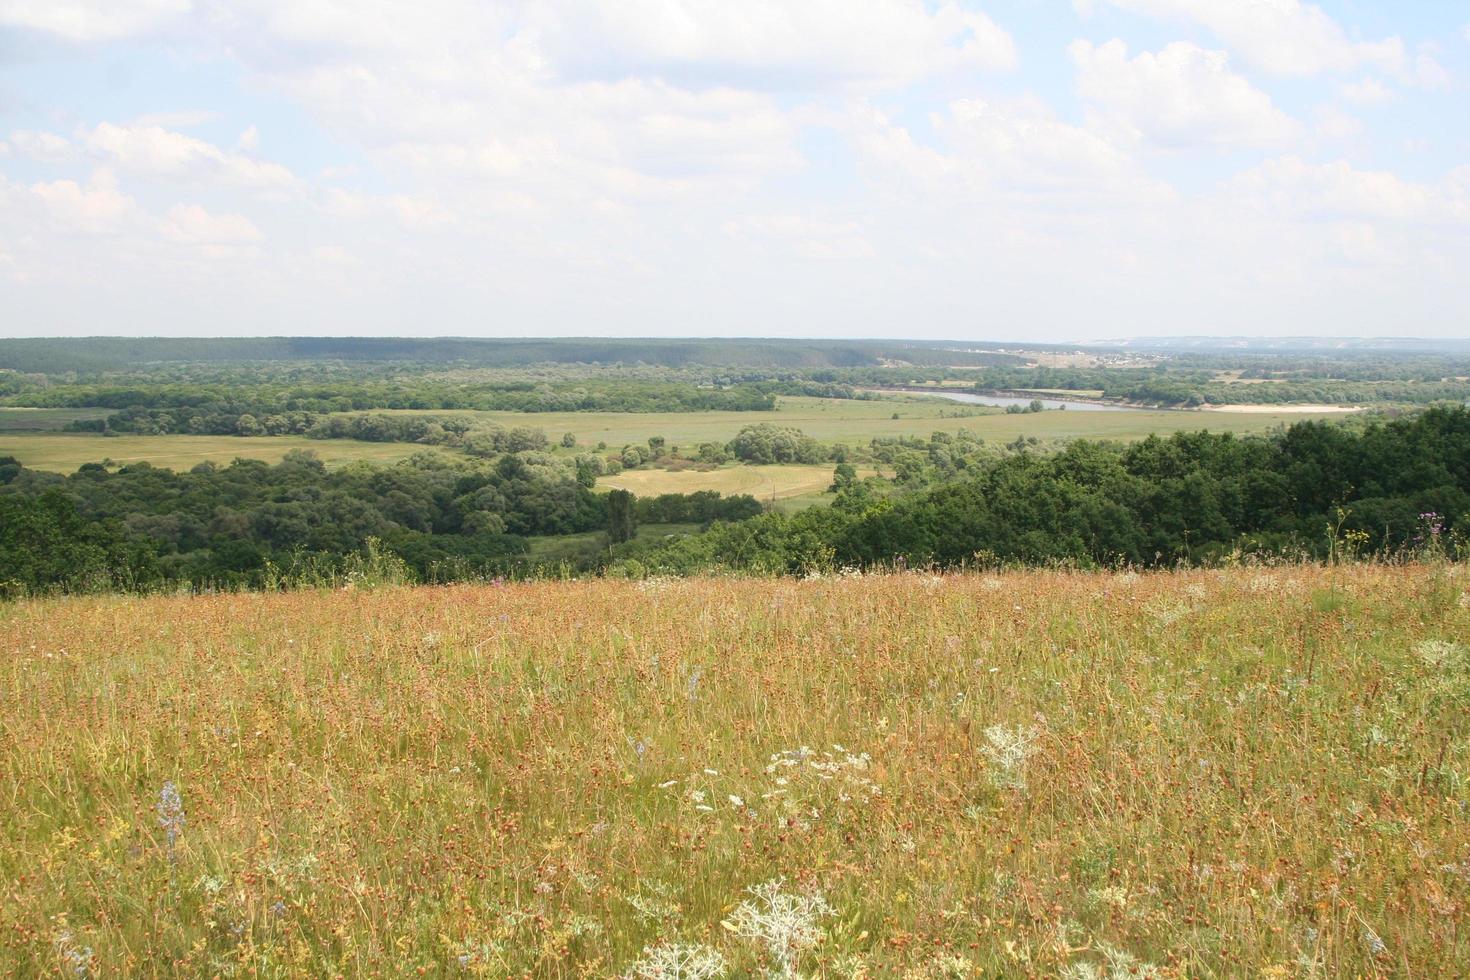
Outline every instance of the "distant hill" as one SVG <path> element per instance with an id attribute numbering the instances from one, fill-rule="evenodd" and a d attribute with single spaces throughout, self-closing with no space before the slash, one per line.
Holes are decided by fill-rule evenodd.
<path id="1" fill-rule="evenodd" d="M 328 361 L 363 363 L 394 363 L 472 367 L 516 367 L 534 364 L 652 365 L 665 366 L 832 368 L 877 366 L 887 364 L 999 366 L 1021 363 L 1019 358 L 1003 354 L 954 350 L 954 342 L 746 339 L 542 338 L 477 339 L 473 338 L 96 338 L 0 339 L 0 369 L 49 373 L 121 370 L 169 364 L 225 364 Z"/>
<path id="2" fill-rule="evenodd" d="M 1146 337 L 1126 339 L 1080 341 L 1075 346 L 1087 349 L 1124 349 L 1149 351 L 1236 352 L 1268 353 L 1273 352 L 1310 352 L 1333 353 L 1356 352 L 1391 353 L 1470 353 L 1470 339 L 1285 337 Z"/>

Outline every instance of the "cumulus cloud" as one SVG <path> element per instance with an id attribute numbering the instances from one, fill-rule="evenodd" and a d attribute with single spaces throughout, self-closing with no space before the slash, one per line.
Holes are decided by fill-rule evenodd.
<path id="1" fill-rule="evenodd" d="M 170 240 L 184 244 L 207 245 L 242 245 L 261 241 L 264 237 L 254 223 L 244 215 L 227 213 L 215 214 L 198 205 L 179 204 L 169 209 L 160 226 L 163 235 Z"/>
<path id="2" fill-rule="evenodd" d="M 1095 125 L 1165 147 L 1270 145 L 1290 139 L 1299 130 L 1296 122 L 1275 106 L 1270 96 L 1230 70 L 1227 53 L 1205 50 L 1187 42 L 1174 42 L 1157 53 L 1143 52 L 1130 60 L 1125 42 L 1115 39 L 1097 47 L 1086 41 L 1075 41 L 1068 50 L 1078 71 L 1077 82 L 1080 95 L 1088 104 Z"/>
<path id="3" fill-rule="evenodd" d="M 563 0 L 525 4 L 524 36 L 560 72 L 568 76 L 601 78 L 651 74 L 699 83 L 802 87 L 838 82 L 899 83 L 962 67 L 993 71 L 1014 69 L 1019 59 L 1011 36 L 983 13 L 948 2 L 932 8 L 914 0 L 746 0 L 734 4 L 721 0 Z"/>
<path id="4" fill-rule="evenodd" d="M 192 0 L 0 0 L 0 26 L 25 28 L 59 36 L 69 41 L 86 42 L 114 40 L 141 34 L 175 22 L 192 10 Z"/>
<path id="5" fill-rule="evenodd" d="M 71 142 L 63 137 L 50 132 L 22 130 L 12 132 L 9 136 L 9 143 L 17 153 L 34 160 L 50 163 L 63 162 L 71 157 L 73 151 Z"/>
<path id="6" fill-rule="evenodd" d="M 1234 52 L 1259 69 L 1278 76 L 1301 77 L 1370 67 L 1398 73 L 1406 63 L 1403 41 L 1396 37 L 1367 42 L 1351 40 L 1341 26 L 1318 6 L 1298 0 L 1090 0 L 1085 6 L 1100 3 L 1159 18 L 1197 23 L 1210 31 Z"/>
<path id="7" fill-rule="evenodd" d="M 826 260 L 867 258 L 876 254 L 857 221 L 834 221 L 789 214 L 774 214 L 744 217 L 727 222 L 724 226 L 725 233 L 737 239 L 763 247 L 778 245 L 803 258 Z"/>
<path id="8" fill-rule="evenodd" d="M 1364 126 L 1361 120 L 1333 106 L 1323 106 L 1317 110 L 1315 131 L 1321 137 L 1337 140 L 1353 138 L 1364 133 Z"/>
<path id="9" fill-rule="evenodd" d="M 31 192 L 44 206 L 45 211 L 56 224 L 67 229 L 96 234 L 117 230 L 127 220 L 136 214 L 137 206 L 133 197 L 119 191 L 110 173 L 101 172 L 85 185 L 69 180 L 36 183 L 30 187 Z"/>
<path id="10" fill-rule="evenodd" d="M 1366 76 L 1356 82 L 1348 83 L 1343 85 L 1340 90 L 1344 98 L 1351 102 L 1361 105 L 1370 106 L 1381 105 L 1393 99 L 1394 95 L 1379 79 L 1370 76 Z"/>
<path id="11" fill-rule="evenodd" d="M 243 154 L 229 152 L 203 140 L 156 126 L 101 123 L 83 137 L 92 152 L 122 170 L 148 177 L 176 180 L 216 181 L 256 190 L 275 191 L 288 190 L 296 185 L 296 179 L 288 169 L 278 164 L 256 160 Z"/>
<path id="12" fill-rule="evenodd" d="M 1268 214 L 1315 219 L 1335 219 L 1364 221 L 1458 223 L 1470 222 L 1470 187 L 1457 173 L 1436 184 L 1407 181 L 1390 172 L 1361 170 L 1342 160 L 1318 165 L 1292 155 L 1269 160 L 1236 176 L 1226 185 L 1230 194 L 1236 199 Z"/>

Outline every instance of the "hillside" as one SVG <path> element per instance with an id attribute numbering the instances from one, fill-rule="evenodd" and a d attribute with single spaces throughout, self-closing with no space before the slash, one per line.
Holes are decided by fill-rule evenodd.
<path id="1" fill-rule="evenodd" d="M 660 580 L 174 597 L 33 600 L 0 606 L 0 783 L 3 829 L 0 971 L 28 975 L 82 962 L 97 972 L 405 975 L 463 968 L 471 974 L 617 975 L 660 939 L 707 944 L 740 976 L 776 955 L 759 937 L 746 887 L 785 878 L 777 903 L 793 922 L 811 913 L 787 964 L 819 976 L 1055 974 L 1130 956 L 1169 975 L 1464 975 L 1470 962 L 1461 916 L 1470 887 L 1469 696 L 1470 576 L 1451 566 L 1254 570 L 1147 575 L 896 576 L 818 580 Z"/>

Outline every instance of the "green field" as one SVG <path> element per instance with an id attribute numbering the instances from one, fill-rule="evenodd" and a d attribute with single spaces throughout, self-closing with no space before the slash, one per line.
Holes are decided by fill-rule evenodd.
<path id="1" fill-rule="evenodd" d="M 584 447 L 604 442 L 613 449 L 658 435 L 687 452 L 703 442 L 727 442 L 743 427 L 764 422 L 792 426 L 821 441 L 861 445 L 876 437 L 926 436 L 935 431 L 957 432 L 965 428 L 988 440 L 1013 441 L 1018 435 L 1049 439 L 1084 437 L 1127 440 L 1184 430 L 1206 429 L 1217 432 L 1261 432 L 1307 419 L 1341 417 L 1288 412 L 1251 414 L 1180 411 L 1130 411 L 1108 412 L 1052 411 L 1036 414 L 1008 415 L 1000 411 L 957 418 L 974 407 L 937 399 L 899 398 L 872 401 L 783 397 L 775 412 L 631 413 L 568 413 L 450 412 L 414 414 L 462 415 L 508 427 L 525 426 L 541 429 L 554 438 L 571 431 Z"/>
<path id="2" fill-rule="evenodd" d="M 463 415 L 507 427 L 524 426 L 544 430 L 554 441 L 564 432 L 573 432 L 583 450 L 604 442 L 612 449 L 661 435 L 672 445 L 690 452 L 703 442 L 727 442 L 745 426 L 766 422 L 796 427 L 821 441 L 861 445 L 876 437 L 926 436 L 935 431 L 957 432 L 966 429 L 991 442 L 1011 442 L 1019 436 L 1048 440 L 1078 438 L 1131 440 L 1183 430 L 1248 433 L 1261 432 L 1307 419 L 1341 417 L 1290 412 L 1241 413 L 1166 411 L 1091 412 L 1065 411 L 1012 415 L 999 412 L 964 416 L 971 407 L 927 398 L 868 401 L 794 397 L 781 399 L 776 412 L 610 413 L 415 412 L 411 414 Z M 97 417 L 91 410 L 6 410 L 11 425 L 0 424 L 0 455 L 13 455 L 30 468 L 66 472 L 107 457 L 119 463 L 146 461 L 160 467 L 186 469 L 207 459 L 225 463 L 237 457 L 276 461 L 292 449 L 311 449 L 331 466 L 356 460 L 395 461 L 425 448 L 414 444 L 307 439 L 303 437 L 169 436 L 122 436 L 18 430 L 22 412 L 42 416 L 31 425 L 62 424 L 72 418 Z M 748 476 L 717 478 L 744 481 Z"/>
<path id="3" fill-rule="evenodd" d="M 276 463 L 290 450 L 311 450 L 328 465 L 339 465 L 358 460 L 392 462 L 433 448 L 409 443 L 375 443 L 346 440 L 318 440 L 297 436 L 255 437 L 174 435 L 160 436 L 106 436 L 82 433 L 0 431 L 0 456 L 14 456 L 31 469 L 70 473 L 85 463 L 109 460 L 122 465 L 145 461 L 153 465 L 182 471 L 208 460 L 224 465 L 237 458 L 259 459 Z"/>
<path id="4" fill-rule="evenodd" d="M 599 479 L 598 486 L 627 490 L 641 496 L 669 493 L 692 493 L 702 491 L 716 491 L 723 495 L 749 494 L 762 501 L 822 493 L 832 484 L 834 467 L 829 464 L 817 465 L 738 465 L 709 470 L 676 470 L 654 469 L 626 471 L 620 474 Z"/>

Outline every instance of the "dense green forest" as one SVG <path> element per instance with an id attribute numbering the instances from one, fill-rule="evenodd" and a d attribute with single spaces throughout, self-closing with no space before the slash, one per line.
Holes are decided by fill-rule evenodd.
<path id="1" fill-rule="evenodd" d="M 424 581 L 535 572 L 527 538 L 611 530 L 609 545 L 580 570 L 634 574 L 730 570 L 785 574 L 899 562 L 918 567 L 1007 562 L 1150 566 L 1219 561 L 1233 555 L 1304 557 L 1460 548 L 1470 524 L 1470 410 L 1437 407 L 1411 417 L 1350 427 L 1307 421 L 1265 438 L 1187 432 L 1125 446 L 1081 440 L 1048 454 L 1023 439 L 1004 447 L 940 433 L 927 440 L 876 440 L 862 451 L 823 447 L 796 431 L 767 425 L 750 426 L 723 450 L 752 461 L 837 459 L 835 503 L 794 514 L 764 513 L 750 497 L 723 498 L 711 493 L 634 500 L 595 493 L 596 458 L 511 448 L 485 459 L 426 453 L 390 467 L 358 463 L 330 472 L 309 453 L 294 453 L 276 466 L 245 460 L 178 473 L 141 464 L 112 469 L 93 463 L 66 477 L 27 470 L 13 460 L 0 460 L 0 580 L 9 594 L 57 588 L 266 585 L 283 567 L 339 568 L 371 549 L 393 557 Z M 702 532 L 651 542 L 631 538 L 628 521 L 700 525 Z M 854 462 L 878 463 L 894 472 L 892 478 L 858 479 Z"/>
<path id="2" fill-rule="evenodd" d="M 1302 422 L 1270 438 L 1188 433 L 1121 446 L 1079 440 L 1049 456 L 1016 445 L 1000 458 L 940 439 L 928 446 L 929 462 L 906 460 L 914 490 L 907 494 L 882 494 L 877 480 L 857 481 L 849 467 L 839 467 L 837 500 L 831 508 L 770 515 L 625 557 L 625 569 L 637 572 L 686 573 L 715 567 L 784 573 L 895 562 L 946 567 L 975 562 L 1074 562 L 1090 566 L 1148 566 L 1220 561 L 1233 554 L 1321 558 L 1340 552 L 1391 554 L 1408 549 L 1462 546 L 1470 529 L 1470 411 L 1453 407 L 1352 431 L 1329 423 Z M 916 456 L 916 446 L 890 445 L 897 458 Z"/>

